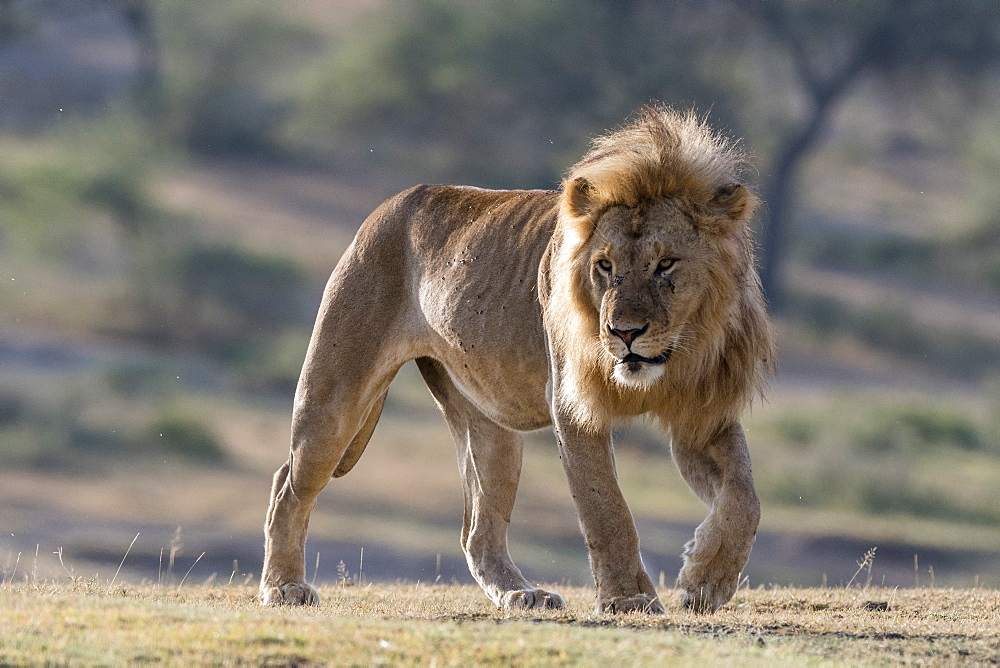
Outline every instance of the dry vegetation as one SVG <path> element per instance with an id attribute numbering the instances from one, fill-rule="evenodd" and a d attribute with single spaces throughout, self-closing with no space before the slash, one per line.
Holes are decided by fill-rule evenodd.
<path id="1" fill-rule="evenodd" d="M 713 616 L 698 616 L 672 605 L 665 616 L 593 614 L 593 589 L 563 588 L 570 606 L 564 611 L 497 612 L 476 587 L 448 585 L 343 585 L 324 587 L 321 607 L 306 609 L 262 609 L 255 604 L 255 591 L 249 586 L 116 586 L 80 579 L 68 584 L 9 582 L 0 587 L 0 664 L 117 664 L 132 663 L 298 665 L 452 665 L 505 664 L 651 665 L 667 661 L 681 665 L 737 661 L 742 665 L 807 664 L 842 665 L 905 663 L 943 664 L 1000 662 L 1000 592 L 993 590 L 843 588 L 807 589 L 780 588 L 741 590 L 731 604 Z"/>

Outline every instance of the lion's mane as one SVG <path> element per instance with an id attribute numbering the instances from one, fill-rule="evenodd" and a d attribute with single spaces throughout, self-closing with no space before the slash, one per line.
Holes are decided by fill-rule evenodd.
<path id="1" fill-rule="evenodd" d="M 566 362 L 564 392 L 570 393 L 569 403 L 578 420 L 594 429 L 606 428 L 618 418 L 646 413 L 654 415 L 674 436 L 703 440 L 736 418 L 763 389 L 775 357 L 773 337 L 755 267 L 754 243 L 747 224 L 759 202 L 750 190 L 742 189 L 743 198 L 722 215 L 712 207 L 740 181 L 748 166 L 740 146 L 717 133 L 692 112 L 681 114 L 665 106 L 645 107 L 631 123 L 593 141 L 591 150 L 569 170 L 565 178 L 549 278 L 552 294 L 544 312 L 552 347 Z M 612 380 L 613 360 L 602 349 L 598 337 L 598 315 L 587 294 L 589 263 L 583 252 L 602 212 L 612 205 L 634 206 L 657 198 L 672 198 L 694 220 L 697 231 L 715 245 L 719 260 L 713 266 L 701 306 L 689 322 L 683 348 L 670 360 L 664 377 L 647 389 L 628 388 Z"/>

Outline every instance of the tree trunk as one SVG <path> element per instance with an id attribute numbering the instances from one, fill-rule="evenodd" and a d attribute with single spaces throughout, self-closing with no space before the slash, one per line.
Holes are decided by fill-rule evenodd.
<path id="1" fill-rule="evenodd" d="M 813 85 L 808 89 L 812 94 L 812 113 L 804 127 L 784 144 L 778 152 L 773 174 L 765 189 L 765 204 L 769 217 L 763 228 L 763 243 L 761 277 L 763 289 L 773 311 L 781 312 L 787 304 L 784 275 L 784 267 L 787 255 L 787 242 L 790 236 L 790 215 L 796 185 L 795 181 L 800 169 L 802 160 L 811 152 L 819 141 L 828 119 L 835 106 L 859 77 L 867 64 L 869 54 L 863 49 L 853 61 L 827 83 Z"/>
<path id="2" fill-rule="evenodd" d="M 765 190 L 765 201 L 768 218 L 763 229 L 763 242 L 761 277 L 763 289 L 773 311 L 780 312 L 785 308 L 787 301 L 784 278 L 784 268 L 789 230 L 790 207 L 801 162 L 818 142 L 829 111 L 831 100 L 822 103 L 817 99 L 813 114 L 805 128 L 786 142 L 779 152 L 774 172 Z"/>
<path id="3" fill-rule="evenodd" d="M 123 16 L 136 41 L 137 55 L 137 68 L 134 86 L 134 97 L 138 109 L 146 118 L 156 119 L 162 114 L 163 96 L 163 80 L 161 68 L 161 57 L 152 4 L 147 0 L 123 0 L 122 6 Z"/>

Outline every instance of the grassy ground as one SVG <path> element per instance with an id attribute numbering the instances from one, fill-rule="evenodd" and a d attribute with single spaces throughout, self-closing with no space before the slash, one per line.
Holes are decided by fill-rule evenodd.
<path id="1" fill-rule="evenodd" d="M 563 588 L 569 602 L 566 611 L 505 613 L 495 610 L 475 586 L 409 584 L 325 587 L 318 609 L 262 609 L 255 604 L 255 590 L 243 585 L 123 586 L 79 579 L 68 584 L 6 583 L 0 590 L 0 664 L 121 664 L 125 663 L 299 665 L 454 665 L 499 664 L 651 665 L 665 662 L 686 665 L 737 661 L 740 665 L 812 665 L 997 663 L 1000 659 L 1000 591 L 976 589 L 757 589 L 739 592 L 732 603 L 714 616 L 698 616 L 672 605 L 665 616 L 593 614 L 593 589 Z"/>

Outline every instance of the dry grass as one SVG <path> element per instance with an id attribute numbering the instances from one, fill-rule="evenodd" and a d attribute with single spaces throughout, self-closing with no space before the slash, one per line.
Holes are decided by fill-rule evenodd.
<path id="1" fill-rule="evenodd" d="M 915 663 L 1000 662 L 1000 591 L 977 589 L 759 589 L 739 592 L 733 603 L 713 616 L 698 616 L 674 606 L 664 616 L 593 614 L 593 589 L 561 588 L 570 603 L 566 611 L 497 612 L 476 587 L 414 584 L 326 587 L 318 609 L 262 609 L 255 604 L 254 591 L 246 586 L 122 587 L 78 580 L 70 584 L 8 583 L 0 588 L 0 663 L 116 664 L 146 662 L 177 664 L 370 665 L 576 664 L 581 665 L 649 665 L 667 661 L 684 665 L 738 661 L 742 665 L 804 664 L 839 665 Z"/>

